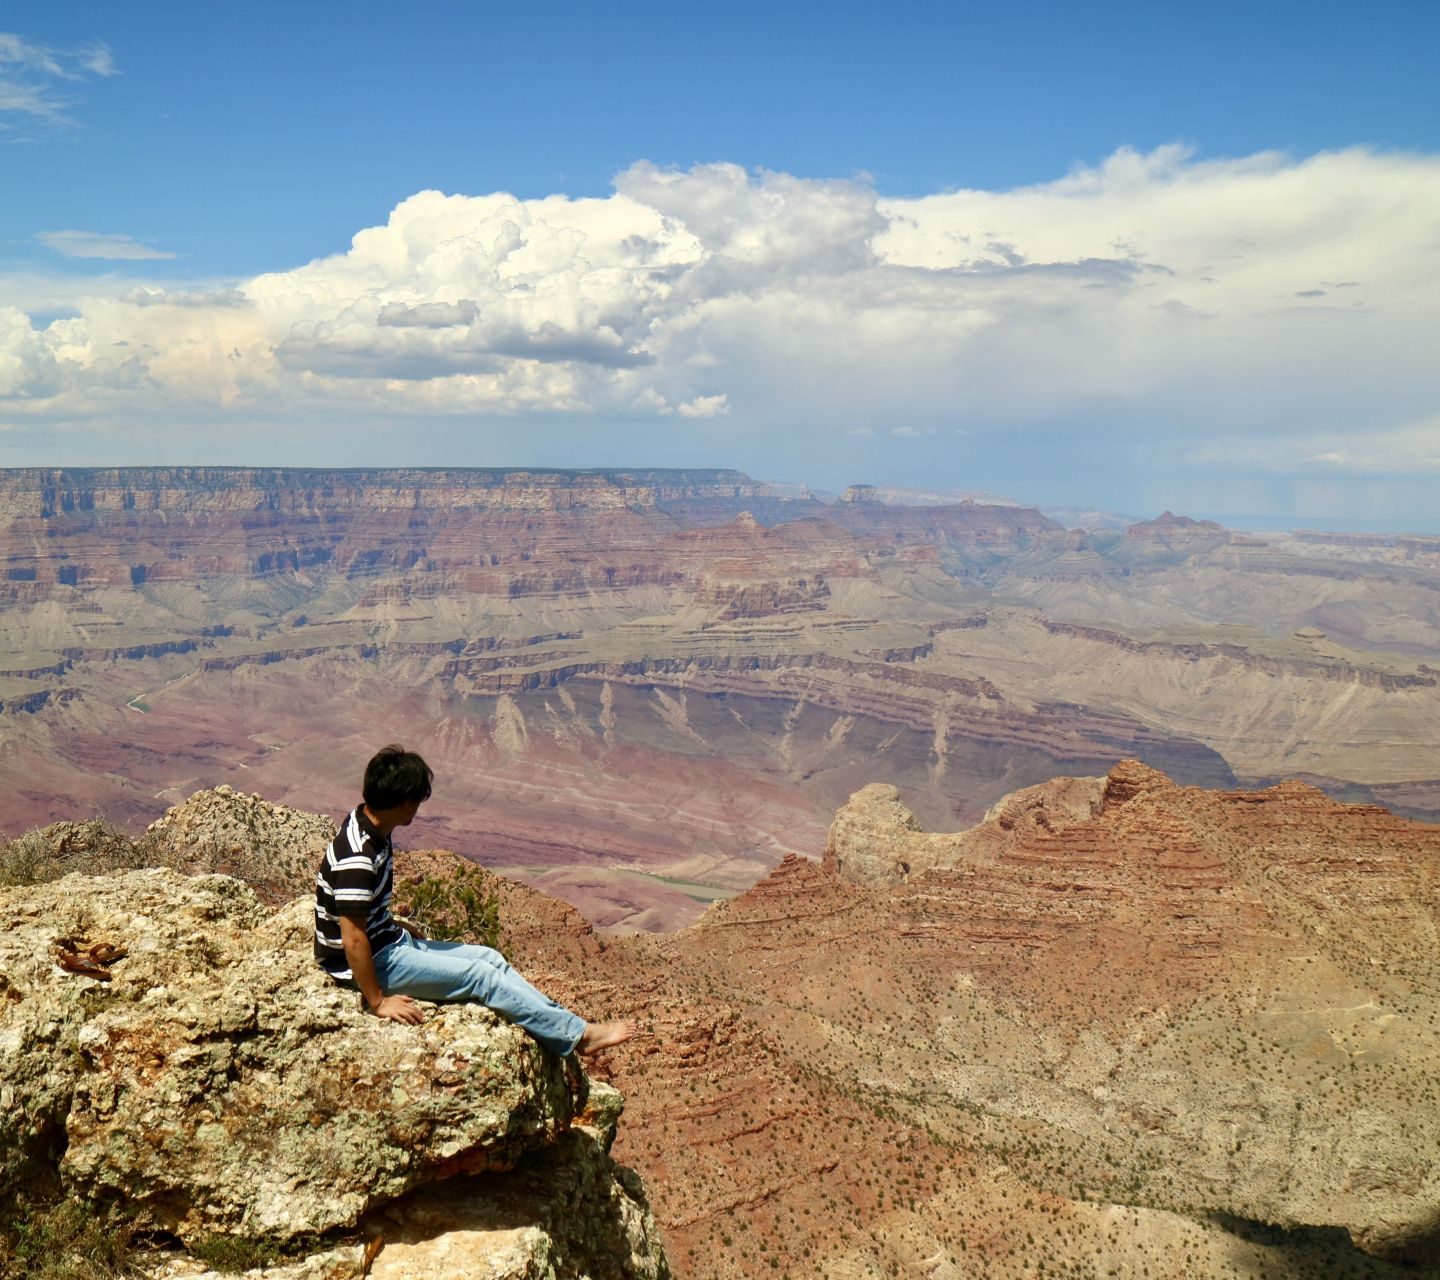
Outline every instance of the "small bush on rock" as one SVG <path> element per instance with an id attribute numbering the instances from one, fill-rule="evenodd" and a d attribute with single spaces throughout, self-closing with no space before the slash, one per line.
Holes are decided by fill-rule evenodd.
<path id="1" fill-rule="evenodd" d="M 428 937 L 442 941 L 457 940 L 501 949 L 503 930 L 501 925 L 499 896 L 492 877 L 480 867 L 464 864 L 448 874 L 401 882 L 396 892 L 403 910 L 408 908 L 410 918 L 424 929 Z"/>
<path id="2" fill-rule="evenodd" d="M 142 853 L 125 833 L 103 821 L 61 822 L 32 830 L 0 846 L 0 887 L 33 885 L 53 881 L 75 871 L 93 875 L 132 869 L 146 864 Z"/>
<path id="3" fill-rule="evenodd" d="M 44 1205 L 22 1198 L 9 1207 L 0 1225 L 0 1276 L 7 1280 L 116 1280 L 137 1274 L 131 1251 L 132 1228 L 125 1222 L 72 1197 Z"/>
<path id="4" fill-rule="evenodd" d="M 189 1252 L 212 1269 L 227 1274 L 237 1274 L 271 1265 L 282 1256 L 282 1251 L 271 1242 L 235 1236 L 215 1235 L 196 1240 L 189 1247 Z"/>

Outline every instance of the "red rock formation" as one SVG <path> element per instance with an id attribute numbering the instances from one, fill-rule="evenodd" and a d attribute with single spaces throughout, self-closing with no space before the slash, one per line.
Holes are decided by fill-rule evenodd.
<path id="1" fill-rule="evenodd" d="M 638 1012 L 656 1034 L 613 1055 L 609 1066 L 631 1103 L 619 1150 L 646 1175 L 671 1253 L 702 1276 L 750 1276 L 774 1264 L 790 1274 L 839 1274 L 857 1258 L 880 1271 L 1018 1276 L 1041 1260 L 1086 1274 L 1097 1254 L 1138 1271 L 1147 1242 L 1185 1239 L 1186 1265 L 1149 1255 L 1151 1275 L 1258 1274 L 1283 1262 L 1301 1275 L 1380 1266 L 1303 1232 L 1252 1255 L 1242 1238 L 1214 1232 L 1208 1213 L 1289 1225 L 1337 1223 L 1373 1251 L 1420 1258 L 1426 1249 L 1430 1175 L 1406 1156 L 1440 1132 L 1429 1076 L 1437 1006 L 1435 897 L 1440 831 L 1364 806 L 1343 806 L 1298 783 L 1260 793 L 1199 791 L 1131 760 L 1098 780 L 1059 780 L 1005 800 L 976 831 L 926 836 L 887 788 L 867 788 L 837 818 L 836 839 L 911 850 L 908 879 L 876 887 L 839 878 L 844 866 L 789 857 L 761 882 L 679 934 L 643 941 L 590 938 L 560 926 L 532 927 L 518 943 L 558 966 L 550 977 L 575 999 Z M 949 842 L 952 864 L 919 869 Z"/>

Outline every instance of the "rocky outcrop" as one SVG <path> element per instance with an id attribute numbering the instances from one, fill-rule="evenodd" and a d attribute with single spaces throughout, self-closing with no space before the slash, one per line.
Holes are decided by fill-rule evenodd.
<path id="1" fill-rule="evenodd" d="M 1226 530 L 1217 522 L 1209 520 L 1197 520 L 1189 516 L 1177 515 L 1167 510 L 1153 520 L 1137 522 L 1128 526 L 1125 532 L 1127 537 L 1135 539 L 1160 538 L 1212 537 L 1225 534 Z"/>
<path id="2" fill-rule="evenodd" d="M 1119 804 L 1143 788 L 1142 778 L 1150 775 L 1169 786 L 1165 776 L 1135 760 L 1119 762 L 1106 778 L 1058 778 L 1010 793 L 990 808 L 981 824 L 960 833 L 926 833 L 911 811 L 901 802 L 899 788 L 886 784 L 870 784 L 854 794 L 836 816 L 829 832 L 823 864 L 837 878 L 862 885 L 899 885 L 922 873 L 980 865 L 1033 839 L 1058 834 L 1097 815 L 1107 802 Z"/>
<path id="3" fill-rule="evenodd" d="M 1044 1167 L 1073 1171 L 1049 1185 L 1072 1193 L 1094 1183 L 1153 1206 L 1184 1204 L 1290 1229 L 1327 1223 L 1377 1255 L 1419 1263 L 1440 1259 L 1433 1212 L 1440 1185 L 1421 1153 L 1440 1140 L 1440 1114 L 1427 1081 L 1440 1003 L 1436 888 L 1440 881 L 1440 830 L 1395 817 L 1373 805 L 1339 805 L 1314 788 L 1292 780 L 1260 792 L 1212 792 L 1177 786 L 1158 770 L 1128 759 L 1102 779 L 1058 780 L 1005 799 L 972 831 L 950 835 L 924 833 L 890 787 L 864 787 L 836 817 L 827 869 L 870 895 L 851 902 L 796 867 L 727 906 L 724 921 L 750 929 L 752 945 L 770 949 L 779 992 L 797 989 L 789 932 L 823 969 L 827 957 L 859 973 L 884 974 L 877 1040 L 902 1058 L 907 1036 L 959 1059 L 924 1086 L 929 1066 L 893 1067 L 893 1092 L 929 1122 L 961 1098 L 1015 1133 L 1046 1133 Z M 987 995 L 933 1038 L 909 1007 L 958 980 Z M 1133 1180 L 1118 1187 L 1090 1162 L 1101 1154 Z"/>
<path id="4" fill-rule="evenodd" d="M 311 905 L 305 898 L 270 912 L 236 879 L 152 869 L 108 877 L 77 877 L 0 892 L 0 1146 L 6 1152 L 0 1194 L 53 1186 L 190 1244 L 218 1234 L 290 1244 L 360 1227 L 385 1208 L 401 1225 L 384 1229 L 395 1248 L 435 1253 L 437 1224 L 455 1221 L 479 1267 L 483 1241 L 511 1240 L 515 1262 L 507 1269 L 489 1258 L 487 1275 L 518 1276 L 668 1275 L 638 1180 L 611 1165 L 605 1152 L 620 1105 L 614 1092 L 599 1091 L 584 1132 L 587 1078 L 483 1007 L 436 1007 L 420 1029 L 377 1020 L 362 1012 L 355 995 L 330 984 L 313 963 Z M 60 948 L 110 947 L 101 977 L 57 965 Z M 485 1173 L 490 1181 L 449 1186 L 431 1199 L 430 1185 Z M 454 1274 L 417 1264 L 407 1275 Z"/>
<path id="5" fill-rule="evenodd" d="M 924 835 L 913 814 L 900 802 L 898 787 L 876 783 L 861 789 L 837 815 L 829 833 L 823 863 L 836 875 L 856 883 L 883 885 L 902 883 L 913 873 L 947 863 L 943 849 Z"/>
<path id="6" fill-rule="evenodd" d="M 961 567 L 973 559 L 1006 556 L 1029 551 L 1063 551 L 1069 544 L 1069 534 L 1063 527 L 1030 508 L 962 502 L 946 506 L 892 507 L 873 499 L 861 498 L 835 504 L 825 515 L 853 535 L 870 538 L 882 536 L 894 546 L 921 544 L 938 547 L 947 562 Z"/>
<path id="7" fill-rule="evenodd" d="M 695 598 L 697 605 L 714 610 L 719 621 L 726 622 L 744 618 L 759 618 L 793 613 L 823 610 L 830 591 L 823 578 L 793 578 L 785 581 L 738 582 L 719 580 L 705 580 L 700 583 Z"/>
<path id="8" fill-rule="evenodd" d="M 1099 806 L 1100 811 L 1108 811 L 1148 794 L 1153 795 L 1165 791 L 1173 785 L 1163 773 L 1145 765 L 1138 760 L 1128 759 L 1115 766 L 1105 778 Z"/>
<path id="9" fill-rule="evenodd" d="M 335 823 L 328 818 L 269 802 L 257 794 L 245 794 L 223 784 L 214 789 L 198 791 L 149 825 L 146 833 L 151 841 L 162 845 L 176 861 L 188 862 L 186 869 L 202 869 L 236 875 L 274 901 L 286 900 L 311 888 L 322 853 L 335 834 Z"/>

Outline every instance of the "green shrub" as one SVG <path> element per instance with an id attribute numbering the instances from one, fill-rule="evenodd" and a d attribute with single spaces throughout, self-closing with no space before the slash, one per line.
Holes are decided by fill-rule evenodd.
<path id="1" fill-rule="evenodd" d="M 500 919 L 500 900 L 494 877 L 476 865 L 464 864 L 449 874 L 406 881 L 397 888 L 397 895 L 409 909 L 409 917 L 432 939 L 462 941 L 502 949 L 503 931 Z"/>
<path id="2" fill-rule="evenodd" d="M 223 1273 L 234 1274 L 268 1266 L 280 1259 L 283 1252 L 271 1241 L 232 1236 L 215 1235 L 197 1239 L 189 1245 L 189 1252 L 212 1269 Z"/>
<path id="3" fill-rule="evenodd" d="M 68 1198 L 44 1206 L 23 1199 L 8 1207 L 5 1221 L 0 1221 L 0 1275 L 7 1280 L 115 1280 L 138 1274 L 131 1258 L 132 1227 L 112 1214 L 100 1211 L 75 1198 Z"/>

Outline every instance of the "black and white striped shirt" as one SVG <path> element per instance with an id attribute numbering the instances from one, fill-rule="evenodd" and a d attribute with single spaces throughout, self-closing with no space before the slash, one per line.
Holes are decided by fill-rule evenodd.
<path id="1" fill-rule="evenodd" d="M 398 940 L 404 933 L 388 911 L 393 887 L 392 846 L 388 837 L 381 835 L 365 817 L 361 806 L 352 811 L 327 850 L 316 876 L 315 933 L 314 955 L 331 977 L 346 981 L 353 976 L 341 942 L 340 916 L 363 921 L 373 954 Z"/>

